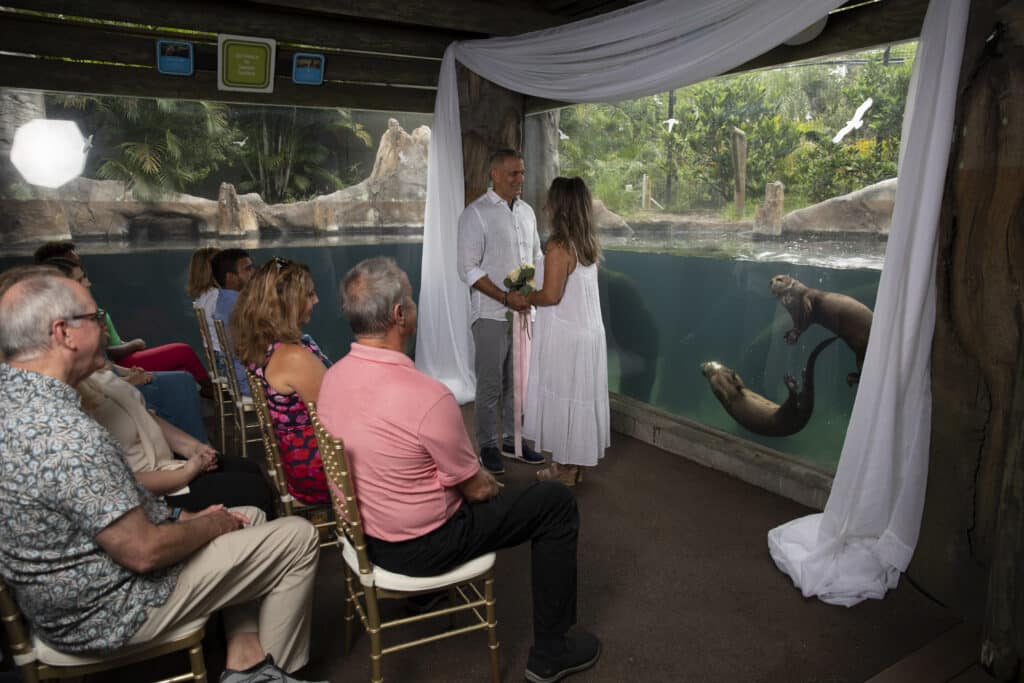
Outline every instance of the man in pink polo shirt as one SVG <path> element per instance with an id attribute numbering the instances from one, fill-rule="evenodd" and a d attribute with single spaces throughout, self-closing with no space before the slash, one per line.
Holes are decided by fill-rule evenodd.
<path id="1" fill-rule="evenodd" d="M 357 264 L 344 278 L 341 289 L 342 306 L 356 336 L 350 352 L 327 371 L 320 389 L 319 412 L 325 427 L 345 441 L 372 561 L 385 569 L 414 576 L 437 575 L 485 553 L 531 541 L 534 639 L 527 662 L 526 679 L 535 683 L 552 683 L 595 664 L 601 651 L 598 638 L 582 630 L 569 631 L 576 619 L 578 513 L 573 493 L 557 481 L 534 482 L 502 488 L 490 473 L 480 467 L 453 395 L 443 384 L 418 371 L 404 350 L 416 330 L 417 311 L 408 277 L 391 258 L 372 258 Z"/>

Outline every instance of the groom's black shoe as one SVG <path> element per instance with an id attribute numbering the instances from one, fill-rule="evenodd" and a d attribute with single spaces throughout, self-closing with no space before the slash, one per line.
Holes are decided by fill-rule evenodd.
<path id="1" fill-rule="evenodd" d="M 480 452 L 480 460 L 484 467 L 494 475 L 504 474 L 505 469 L 499 449 L 495 446 L 484 446 Z"/>
<path id="2" fill-rule="evenodd" d="M 511 458 L 516 459 L 531 465 L 541 465 L 545 464 L 545 458 L 527 445 L 525 440 L 521 441 L 522 451 L 522 458 L 516 457 L 514 440 L 510 439 L 505 439 L 502 445 L 502 455 Z"/>

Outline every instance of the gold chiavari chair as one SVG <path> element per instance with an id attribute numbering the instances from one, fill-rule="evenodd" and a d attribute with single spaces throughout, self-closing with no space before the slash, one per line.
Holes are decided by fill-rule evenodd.
<path id="1" fill-rule="evenodd" d="M 193 306 L 200 332 L 204 351 L 212 382 L 215 387 L 214 396 L 219 426 L 219 436 L 220 452 L 225 452 L 226 446 L 226 420 L 229 416 L 233 419 L 232 411 L 234 405 L 228 384 L 228 379 L 221 374 L 216 362 L 216 358 L 205 312 L 201 307 Z"/>
<path id="2" fill-rule="evenodd" d="M 354 621 L 356 614 L 370 639 L 371 683 L 382 683 L 382 656 L 477 630 L 486 630 L 492 681 L 496 683 L 500 681 L 496 624 L 496 602 L 494 594 L 494 572 L 495 552 L 487 553 L 441 575 L 429 577 L 412 577 L 388 571 L 373 565 L 369 558 L 349 466 L 342 441 L 329 433 L 321 423 L 314 403 L 307 402 L 306 406 L 314 429 L 335 509 L 336 529 L 345 566 L 346 599 L 345 618 L 345 650 L 350 648 Z M 402 599 L 439 591 L 448 590 L 450 603 L 421 614 L 382 621 L 379 602 L 385 599 Z M 404 625 L 442 617 L 449 616 L 448 628 L 428 636 L 384 646 L 383 633 Z M 455 616 L 461 613 L 469 613 L 471 624 L 455 628 Z"/>
<path id="3" fill-rule="evenodd" d="M 235 355 L 230 343 L 222 320 L 215 318 L 213 322 L 217 337 L 223 353 L 229 390 L 234 404 L 233 413 L 236 438 L 239 442 L 242 457 L 248 457 L 248 444 L 261 442 L 261 436 L 254 401 L 249 397 L 244 396 L 235 369 Z"/>
<path id="4" fill-rule="evenodd" d="M 280 451 L 269 412 L 266 396 L 261 379 L 248 369 L 246 375 L 259 424 L 266 456 L 266 467 L 275 485 L 278 496 L 277 501 L 278 514 L 282 516 L 296 514 L 303 516 L 309 519 L 317 529 L 321 539 L 321 547 L 332 546 L 337 544 L 333 531 L 335 525 L 332 508 L 329 504 L 311 505 L 295 499 L 289 492 L 281 461 Z"/>
<path id="5" fill-rule="evenodd" d="M 207 676 L 202 647 L 207 617 L 193 620 L 150 642 L 127 646 L 116 651 L 99 655 L 59 652 L 37 637 L 30 635 L 30 627 L 6 583 L 0 578 L 0 613 L 12 655 L 25 683 L 72 678 L 80 678 L 89 674 L 106 671 L 180 651 L 187 651 L 191 672 L 160 680 L 156 683 L 206 683 Z"/>

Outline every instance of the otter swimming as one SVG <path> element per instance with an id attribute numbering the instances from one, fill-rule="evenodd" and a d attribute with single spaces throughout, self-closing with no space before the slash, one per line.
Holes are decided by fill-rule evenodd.
<path id="1" fill-rule="evenodd" d="M 729 414 L 742 426 L 754 433 L 765 436 L 788 436 L 801 430 L 808 422 L 813 411 L 814 399 L 814 369 L 818 355 L 839 337 L 830 337 L 817 345 L 811 353 L 802 374 L 803 390 L 799 391 L 794 377 L 787 374 L 784 379 L 789 394 L 785 402 L 779 405 L 748 389 L 735 371 L 715 361 L 706 362 L 700 367 L 714 394 Z"/>
<path id="2" fill-rule="evenodd" d="M 790 276 L 781 274 L 772 277 L 770 283 L 771 291 L 790 314 L 794 326 L 784 335 L 785 342 L 795 344 L 802 333 L 812 324 L 817 323 L 841 338 L 855 353 L 858 373 L 849 373 L 848 381 L 851 385 L 859 380 L 859 372 L 862 368 L 873 317 L 871 309 L 847 295 L 810 288 Z"/>

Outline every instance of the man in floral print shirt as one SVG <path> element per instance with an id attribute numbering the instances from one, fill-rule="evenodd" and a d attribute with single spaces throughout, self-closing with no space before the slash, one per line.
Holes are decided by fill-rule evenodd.
<path id="1" fill-rule="evenodd" d="M 221 681 L 295 681 L 274 664 L 272 654 L 286 671 L 302 667 L 308 659 L 310 605 L 318 551 L 317 534 L 308 522 L 292 517 L 267 524 L 256 508 L 228 510 L 218 505 L 193 515 L 168 508 L 136 482 L 115 439 L 82 411 L 74 386 L 104 363 L 103 314 L 85 288 L 69 279 L 50 274 L 33 273 L 0 289 L 0 350 L 7 362 L 0 366 L 0 570 L 38 636 L 62 652 L 102 652 L 154 638 L 180 624 L 224 608 L 229 639 L 227 666 Z"/>

